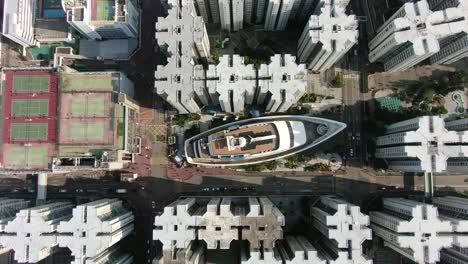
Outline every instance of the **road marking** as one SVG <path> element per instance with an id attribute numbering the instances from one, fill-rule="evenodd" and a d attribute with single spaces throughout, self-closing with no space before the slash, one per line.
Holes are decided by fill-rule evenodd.
<path id="1" fill-rule="evenodd" d="M 349 79 L 358 79 L 359 77 L 359 75 L 353 74 L 344 74 L 343 77 Z"/>

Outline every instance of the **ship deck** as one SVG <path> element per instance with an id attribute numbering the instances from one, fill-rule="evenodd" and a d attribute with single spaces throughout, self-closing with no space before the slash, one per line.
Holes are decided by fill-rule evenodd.
<path id="1" fill-rule="evenodd" d="M 289 117 L 282 117 L 262 118 L 256 122 L 252 122 L 248 124 L 239 121 L 238 124 L 227 125 L 215 132 L 209 133 L 209 131 L 186 141 L 185 153 L 190 163 L 211 166 L 239 166 L 273 160 L 285 157 L 311 148 L 338 133 L 347 126 L 332 120 L 329 123 L 331 131 L 325 135 L 319 135 L 316 128 L 328 120 L 317 118 L 317 122 L 314 122 L 313 118 L 304 117 L 293 118 Z M 241 127 L 246 125 L 254 127 L 253 132 L 258 133 L 258 137 L 264 137 L 264 139 L 271 139 L 272 137 L 261 133 L 272 133 L 271 135 L 278 135 L 284 131 L 279 131 L 274 123 L 268 124 L 269 122 L 284 121 L 292 121 L 300 121 L 304 124 L 305 137 L 305 141 L 298 145 L 287 148 L 283 151 L 275 151 L 281 147 L 280 137 L 276 138 L 278 146 L 274 151 L 261 153 L 261 155 L 252 155 L 252 150 L 263 151 L 265 147 L 271 148 L 272 141 L 262 145 L 256 146 L 247 153 L 251 155 L 245 155 L 242 149 L 235 152 L 229 151 L 229 153 L 225 150 L 227 142 L 217 142 L 215 146 L 219 155 L 212 155 L 213 151 L 208 148 L 209 137 L 218 139 L 227 137 L 226 135 L 238 136 L 242 133 L 247 133 L 253 129 Z M 290 133 L 289 137 L 293 140 L 296 136 Z M 241 126 L 233 130 L 233 126 Z M 270 126 L 262 126 L 266 124 Z"/>
<path id="2" fill-rule="evenodd" d="M 240 156 L 246 154 L 250 154 L 259 153 L 267 148 L 272 149 L 276 149 L 279 141 L 275 138 L 274 142 L 269 142 L 268 144 L 256 145 L 254 149 L 246 150 L 239 149 L 235 151 L 228 151 L 227 149 L 226 142 L 219 142 L 213 141 L 212 144 L 214 144 L 217 149 L 216 155 L 223 156 Z M 205 162 L 222 165 L 224 164 L 228 164 L 233 160 L 223 159 L 219 159 L 218 157 L 212 156 L 207 148 L 200 148 L 200 158 L 194 158 L 194 161 Z M 311 143 L 321 136 L 316 131 L 318 125 L 310 122 L 306 122 L 304 123 L 307 141 L 305 145 L 311 144 Z M 243 159 L 234 159 L 240 164 L 253 162 L 267 158 L 278 158 L 292 152 L 296 151 L 296 148 L 292 148 L 282 153 L 268 155 Z M 238 136 L 242 134 L 250 132 L 252 128 L 242 128 L 240 129 L 227 132 L 220 131 L 212 135 L 220 139 L 226 137 L 223 135 Z M 258 124 L 253 126 L 253 132 L 261 134 L 266 132 L 274 134 L 278 133 L 273 124 L 267 124 L 267 126 L 257 126 Z M 189 148 L 189 155 L 193 156 L 193 148 Z"/>
<path id="3" fill-rule="evenodd" d="M 224 130 L 217 133 L 213 134 L 210 145 L 214 155 L 219 156 L 239 155 L 252 154 L 256 154 L 271 151 L 278 147 L 278 133 L 274 125 L 270 123 L 259 123 L 240 128 L 235 130 L 229 131 Z M 230 136 L 237 138 L 237 137 L 241 137 L 248 138 L 253 137 L 276 136 L 270 139 L 257 142 L 252 142 L 248 141 L 246 146 L 229 150 L 228 146 L 227 137 Z"/>

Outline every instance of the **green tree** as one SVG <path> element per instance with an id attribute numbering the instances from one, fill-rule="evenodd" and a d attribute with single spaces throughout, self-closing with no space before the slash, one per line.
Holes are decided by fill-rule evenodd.
<path id="1" fill-rule="evenodd" d="M 461 90 L 468 86 L 468 70 L 461 70 L 459 71 L 451 72 L 446 75 L 440 77 L 432 82 L 436 85 L 434 85 L 439 93 L 443 95 L 446 95 L 452 91 Z"/>
<path id="2" fill-rule="evenodd" d="M 286 159 L 285 167 L 289 168 L 290 169 L 294 169 L 298 167 L 299 167 L 300 163 L 303 163 L 305 160 L 303 156 L 299 155 L 295 155 L 287 158 Z"/>
<path id="3" fill-rule="evenodd" d="M 268 162 L 265 164 L 267 169 L 271 171 L 276 171 L 276 170 L 278 166 L 278 161 L 275 160 L 273 161 Z"/>
<path id="4" fill-rule="evenodd" d="M 253 63 L 251 61 L 251 58 L 250 57 L 246 55 L 247 56 L 243 56 L 243 60 L 245 66 L 246 65 Z"/>
<path id="5" fill-rule="evenodd" d="M 301 103 L 312 103 L 316 102 L 317 98 L 317 96 L 313 93 L 309 93 L 311 94 L 307 94 L 303 95 L 299 101 Z"/>
<path id="6" fill-rule="evenodd" d="M 334 79 L 333 79 L 331 83 L 333 87 L 338 88 L 342 88 L 343 86 L 343 79 L 342 74 L 337 74 Z"/>
<path id="7" fill-rule="evenodd" d="M 248 172 L 259 172 L 263 171 L 267 169 L 267 166 L 263 163 L 261 164 L 257 164 L 245 166 L 244 169 Z"/>
<path id="8" fill-rule="evenodd" d="M 419 104 L 419 111 L 420 111 L 422 115 L 429 115 L 431 110 L 431 106 L 426 102 Z"/>
<path id="9" fill-rule="evenodd" d="M 410 102 L 411 100 L 411 98 L 405 90 L 401 89 L 399 90 L 398 90 L 397 94 L 396 94 L 399 100 L 400 99 L 402 101 L 406 102 Z"/>
<path id="10" fill-rule="evenodd" d="M 201 116 L 198 114 L 194 113 L 190 113 L 188 114 L 181 114 L 174 117 L 172 121 L 177 125 L 180 126 L 184 126 L 193 121 L 197 121 L 201 119 Z"/>
<path id="11" fill-rule="evenodd" d="M 439 87 L 439 90 L 444 90 L 448 89 L 449 85 L 450 85 L 450 81 L 448 77 L 446 76 L 441 76 L 443 77 L 439 78 L 438 82 L 436 82 Z"/>
<path id="12" fill-rule="evenodd" d="M 216 51 L 212 52 L 212 57 L 213 61 L 216 61 L 214 62 L 219 63 L 219 60 L 221 55 L 219 51 Z"/>
<path id="13" fill-rule="evenodd" d="M 368 93 L 369 92 L 368 81 L 368 74 L 369 73 L 365 72 L 363 74 L 363 91 L 364 93 Z"/>
<path id="14" fill-rule="evenodd" d="M 468 81 L 468 73 L 468 72 L 467 70 L 452 72 L 449 78 L 449 84 L 452 88 L 457 89 L 461 89 L 465 87 L 467 85 Z"/>
<path id="15" fill-rule="evenodd" d="M 436 90 L 433 88 L 427 88 L 426 90 L 425 88 L 423 95 L 423 99 L 427 102 L 433 102 L 434 98 L 434 97 L 436 94 Z"/>
<path id="16" fill-rule="evenodd" d="M 221 48 L 222 46 L 222 41 L 220 37 L 216 37 L 215 42 L 215 47 L 217 48 Z"/>
<path id="17" fill-rule="evenodd" d="M 305 168 L 303 168 L 307 171 L 331 171 L 331 169 L 330 165 L 322 163 L 317 163 L 313 165 Z"/>
<path id="18" fill-rule="evenodd" d="M 443 106 L 435 106 L 437 107 L 432 107 L 431 112 L 435 115 L 444 115 L 448 113 L 447 109 Z"/>

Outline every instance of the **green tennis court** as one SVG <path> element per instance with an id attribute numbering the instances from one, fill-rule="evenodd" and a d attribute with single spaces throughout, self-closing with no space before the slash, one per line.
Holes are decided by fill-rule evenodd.
<path id="1" fill-rule="evenodd" d="M 63 91 L 112 91 L 117 90 L 118 84 L 118 78 L 113 75 L 93 75 L 92 74 L 85 76 L 62 76 L 61 81 Z"/>
<path id="2" fill-rule="evenodd" d="M 94 0 L 97 1 L 97 10 L 96 19 L 99 20 L 106 20 L 106 21 L 110 20 L 114 20 L 115 8 L 115 1 L 105 0 Z"/>
<path id="3" fill-rule="evenodd" d="M 12 103 L 12 116 L 17 117 L 28 117 L 43 116 L 47 116 L 48 114 L 48 100 L 46 99 L 33 99 L 31 100 L 13 100 Z"/>
<path id="4" fill-rule="evenodd" d="M 7 152 L 7 162 L 9 166 L 24 166 L 28 167 L 33 166 L 47 166 L 48 162 L 48 150 L 46 146 L 27 147 L 23 146 L 11 146 Z"/>
<path id="5" fill-rule="evenodd" d="M 18 93 L 27 93 L 48 92 L 49 90 L 50 83 L 49 79 L 49 76 L 14 76 L 13 79 L 13 92 Z"/>
<path id="6" fill-rule="evenodd" d="M 16 141 L 28 141 L 47 140 L 48 134 L 48 123 L 15 123 L 11 125 L 11 140 Z"/>
<path id="7" fill-rule="evenodd" d="M 106 102 L 105 98 L 77 97 L 79 98 L 72 98 L 71 100 L 70 107 L 71 115 L 75 117 L 101 116 L 105 116 L 106 112 Z"/>
<path id="8" fill-rule="evenodd" d="M 100 122 L 74 122 L 69 125 L 69 136 L 70 140 L 77 141 L 84 141 L 82 140 L 91 141 L 101 141 L 105 139 L 105 132 L 106 130 L 105 121 Z"/>

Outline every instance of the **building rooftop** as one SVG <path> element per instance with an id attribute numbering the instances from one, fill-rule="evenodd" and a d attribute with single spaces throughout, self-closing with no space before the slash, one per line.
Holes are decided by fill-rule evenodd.
<path id="1" fill-rule="evenodd" d="M 123 39 L 113 40 L 97 41 L 91 40 L 81 39 L 79 48 L 80 52 L 80 55 L 84 56 L 88 58 L 96 58 L 118 60 L 127 60 L 131 56 L 138 46 L 138 39 Z"/>
<path id="2" fill-rule="evenodd" d="M 92 5 L 91 10 L 91 20 L 96 21 L 112 21 L 115 19 L 116 9 L 116 1 L 114 0 L 90 0 Z"/>
<path id="3" fill-rule="evenodd" d="M 133 96 L 133 84 L 119 72 L 87 73 L 57 73 L 47 70 L 38 71 L 6 70 L 2 76 L 5 82 L 3 99 L 3 108 L 1 112 L 4 116 L 3 123 L 1 162 L 4 169 L 21 170 L 50 170 L 57 157 L 93 157 L 102 155 L 102 149 L 111 150 L 133 150 L 135 133 L 134 129 L 135 119 L 138 114 L 137 107 L 127 96 Z"/>
<path id="4" fill-rule="evenodd" d="M 128 10 L 137 6 L 136 0 L 62 0 L 68 17 L 68 21 L 75 22 L 83 21 L 92 26 L 102 26 L 109 25 L 120 22 L 125 23 L 129 22 L 130 24 Z"/>
<path id="5" fill-rule="evenodd" d="M 49 159 L 47 158 L 53 150 L 56 140 L 57 111 L 58 83 L 57 78 L 53 73 L 45 71 L 15 72 L 11 71 L 4 74 L 5 88 L 3 98 L 3 115 L 2 162 L 3 168 L 20 169 L 44 169 L 48 167 Z"/>
<path id="6" fill-rule="evenodd" d="M 35 46 L 40 42 L 54 42 L 67 41 L 71 40 L 71 36 L 68 24 L 65 17 L 65 14 L 62 8 L 61 1 L 53 0 L 31 0 L 27 1 L 17 0 L 4 1 L 3 12 L 2 34 L 17 43 L 26 47 Z"/>
<path id="7" fill-rule="evenodd" d="M 112 92 L 118 89 L 118 77 L 111 74 L 61 74 L 60 81 L 61 79 L 60 112 L 59 145 L 77 145 L 77 149 L 81 149 L 80 145 L 113 145 L 115 140 L 115 126 L 112 122 L 114 118 L 122 118 L 118 110 L 115 105 L 115 98 Z"/>
<path id="8" fill-rule="evenodd" d="M 437 263 L 440 259 L 440 252 L 442 248 L 448 248 L 452 246 L 453 238 L 453 228 L 450 222 L 439 216 L 438 208 L 436 206 L 417 201 L 400 198 L 383 198 L 383 210 L 375 212 L 370 212 L 371 227 L 375 234 L 383 239 L 385 246 L 389 247 L 417 263 Z"/>
<path id="9" fill-rule="evenodd" d="M 75 155 L 88 153 L 92 148 L 105 149 L 124 149 L 124 133 L 126 125 L 125 120 L 125 107 L 118 102 L 118 93 L 127 93 L 132 94 L 133 86 L 130 88 L 124 85 L 121 74 L 117 72 L 103 72 L 99 73 L 76 73 L 68 74 L 64 73 L 60 74 L 60 81 L 61 87 L 59 115 L 60 121 L 58 144 L 58 155 L 62 156 Z"/>
<path id="10" fill-rule="evenodd" d="M 211 155 L 230 155 L 253 154 L 259 154 L 263 152 L 273 151 L 278 147 L 279 137 L 278 130 L 274 124 L 263 123 L 265 124 L 250 125 L 244 126 L 234 130 L 227 130 L 216 133 L 209 137 Z"/>
<path id="11" fill-rule="evenodd" d="M 35 38 L 39 41 L 48 41 L 56 39 L 61 40 L 68 39 L 70 34 L 69 24 L 67 23 L 66 18 L 62 18 L 48 19 L 36 19 L 35 26 Z"/>
<path id="12" fill-rule="evenodd" d="M 450 131 L 446 126 L 450 127 L 451 122 L 445 122 L 441 117 L 433 116 L 424 116 L 396 123 L 388 126 L 386 135 L 377 138 L 376 142 L 378 147 L 375 156 L 391 160 L 401 158 L 415 158 L 420 161 L 419 167 L 420 171 L 433 172 L 441 172 L 447 169 L 447 160 L 451 158 L 464 158 L 468 152 L 468 146 L 465 145 L 468 140 L 468 131 Z"/>
<path id="13" fill-rule="evenodd" d="M 346 15 L 346 7 L 349 2 L 348 0 L 343 1 L 337 0 L 336 1 L 324 0 L 320 1 L 311 1 L 316 5 L 312 15 L 309 17 L 304 29 L 297 43 L 298 57 L 300 62 L 308 64 L 308 69 L 317 72 L 321 72 L 330 68 L 346 54 L 358 41 L 358 22 L 355 15 Z"/>
<path id="14" fill-rule="evenodd" d="M 193 5 L 188 1 L 181 2 L 174 2 L 166 17 L 159 17 L 156 26 L 156 38 L 160 47 L 168 54 L 167 65 L 158 65 L 155 74 L 155 91 L 176 109 L 179 113 L 200 112 L 205 107 L 220 109 L 225 112 L 234 113 L 241 113 L 247 105 L 257 105 L 261 108 L 266 108 L 266 112 L 284 112 L 306 92 L 307 84 L 307 71 L 304 65 L 296 64 L 294 56 L 277 54 L 271 58 L 272 62 L 270 65 L 261 65 L 262 72 L 256 70 L 253 64 L 245 64 L 243 57 L 236 55 L 224 55 L 220 57 L 217 65 L 209 65 L 207 71 L 194 62 L 193 57 L 209 58 L 209 42 L 203 18 L 197 16 Z M 271 93 L 271 102 L 264 98 L 270 98 Z M 282 74 L 276 74 L 278 70 Z"/>
<path id="15" fill-rule="evenodd" d="M 441 45 L 440 41 L 450 36 L 467 31 L 467 18 L 468 2 L 463 1 L 459 6 L 436 11 L 431 10 L 427 0 L 420 0 L 422 1 L 406 3 L 385 23 L 378 30 L 379 33 L 369 42 L 369 61 L 374 62 L 379 60 L 384 61 L 385 68 L 389 71 L 404 70 L 435 54 L 441 50 Z M 396 56 L 395 53 L 402 54 L 404 49 L 407 49 L 405 56 L 409 56 L 410 53 L 416 56 L 414 60 L 409 63 L 400 56 Z"/>

